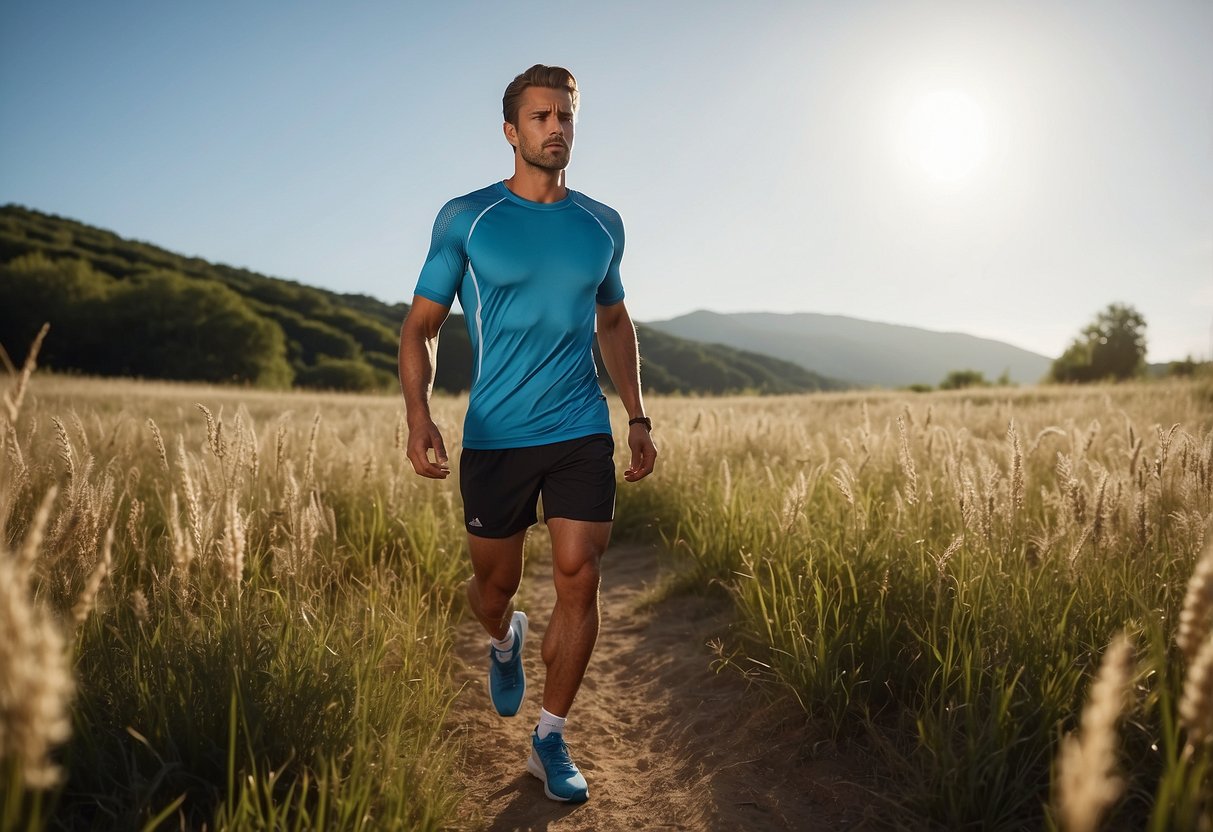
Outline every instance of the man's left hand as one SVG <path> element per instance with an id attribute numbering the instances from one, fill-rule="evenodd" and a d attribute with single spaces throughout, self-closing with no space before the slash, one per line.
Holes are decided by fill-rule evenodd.
<path id="1" fill-rule="evenodd" d="M 644 425 L 639 423 L 630 426 L 628 442 L 631 453 L 631 463 L 624 473 L 624 479 L 629 482 L 634 482 L 642 479 L 653 471 L 657 455 L 657 450 L 649 431 Z"/>

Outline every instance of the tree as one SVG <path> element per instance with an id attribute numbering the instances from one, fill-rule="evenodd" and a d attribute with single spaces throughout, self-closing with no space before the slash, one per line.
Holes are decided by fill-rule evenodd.
<path id="1" fill-rule="evenodd" d="M 981 371 L 968 369 L 950 371 L 945 378 L 939 385 L 939 390 L 954 390 L 972 387 L 984 387 L 989 385 Z"/>
<path id="2" fill-rule="evenodd" d="M 3 300 L 0 304 L 0 342 L 10 350 L 20 350 L 30 343 L 44 322 L 50 322 L 55 333 L 42 348 L 40 360 L 45 366 L 59 370 L 72 369 L 94 370 L 90 365 L 98 344 L 98 334 L 93 322 L 117 284 L 111 277 L 93 270 L 87 261 L 65 258 L 54 261 L 37 251 L 0 266 L 0 284 L 3 288 Z"/>
<path id="3" fill-rule="evenodd" d="M 1202 362 L 1196 360 L 1189 354 L 1185 359 L 1177 361 L 1171 361 L 1167 367 L 1166 373 L 1167 377 L 1188 378 L 1193 377 L 1202 366 Z"/>
<path id="4" fill-rule="evenodd" d="M 314 366 L 306 366 L 298 370 L 295 380 L 296 385 L 302 387 L 327 390 L 369 391 L 386 388 L 385 379 L 390 382 L 393 378 L 386 373 L 376 370 L 361 360 L 339 359 L 322 356 Z"/>
<path id="5" fill-rule="evenodd" d="M 169 270 L 139 275 L 120 284 L 107 303 L 97 328 L 110 336 L 96 357 L 105 361 L 97 370 L 103 373 L 159 378 L 248 383 L 264 387 L 289 387 L 294 374 L 286 359 L 286 343 L 281 327 L 251 311 L 239 294 L 217 282 L 191 279 Z"/>
<path id="6" fill-rule="evenodd" d="M 1140 375 L 1145 369 L 1146 342 L 1144 317 L 1133 307 L 1125 304 L 1113 303 L 1099 313 L 1091 323 L 1086 326 L 1062 356 L 1053 363 L 1051 374 L 1054 380 L 1064 382 L 1086 382 L 1110 379 L 1120 380 Z"/>

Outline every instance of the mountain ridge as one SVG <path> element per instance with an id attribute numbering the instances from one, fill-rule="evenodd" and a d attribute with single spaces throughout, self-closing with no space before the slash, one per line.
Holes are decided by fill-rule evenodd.
<path id="1" fill-rule="evenodd" d="M 993 379 L 1005 374 L 1015 383 L 1035 383 L 1045 376 L 1053 359 L 1004 342 L 960 332 L 942 332 L 909 325 L 879 322 L 849 316 L 806 312 L 753 312 L 721 313 L 708 310 L 699 310 L 670 319 L 646 322 L 649 327 L 674 335 L 759 352 L 793 362 L 818 373 L 862 385 L 898 387 L 914 384 L 936 384 L 953 370 L 974 369 Z"/>

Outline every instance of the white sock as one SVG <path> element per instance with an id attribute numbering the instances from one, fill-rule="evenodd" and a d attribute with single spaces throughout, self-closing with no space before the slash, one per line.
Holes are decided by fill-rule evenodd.
<path id="1" fill-rule="evenodd" d="M 512 625 L 503 639 L 490 638 L 491 645 L 497 653 L 496 658 L 503 661 L 508 660 L 510 652 L 513 648 L 516 636 Z"/>
<path id="2" fill-rule="evenodd" d="M 541 708 L 539 720 L 536 730 L 537 737 L 542 740 L 549 734 L 554 732 L 563 734 L 567 717 L 560 717 L 552 714 L 545 709 Z"/>

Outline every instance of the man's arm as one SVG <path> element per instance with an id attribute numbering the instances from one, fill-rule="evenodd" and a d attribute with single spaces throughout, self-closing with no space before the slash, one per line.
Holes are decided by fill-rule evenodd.
<path id="1" fill-rule="evenodd" d="M 620 302 L 609 306 L 597 305 L 597 335 L 600 352 L 606 369 L 630 419 L 645 415 L 639 372 L 639 360 L 635 329 L 624 303 Z M 657 451 L 648 429 L 642 424 L 629 425 L 628 442 L 631 453 L 631 464 L 624 474 L 625 480 L 632 482 L 639 480 L 651 473 L 654 467 Z"/>
<path id="2" fill-rule="evenodd" d="M 415 294 L 413 304 L 402 326 L 398 359 L 399 377 L 406 408 L 406 416 L 408 428 L 407 455 L 415 470 L 421 476 L 441 479 L 449 476 L 450 470 L 442 437 L 431 416 L 429 403 L 434 381 L 439 330 L 447 317 L 450 308 Z M 433 448 L 436 462 L 429 459 L 429 452 Z"/>

